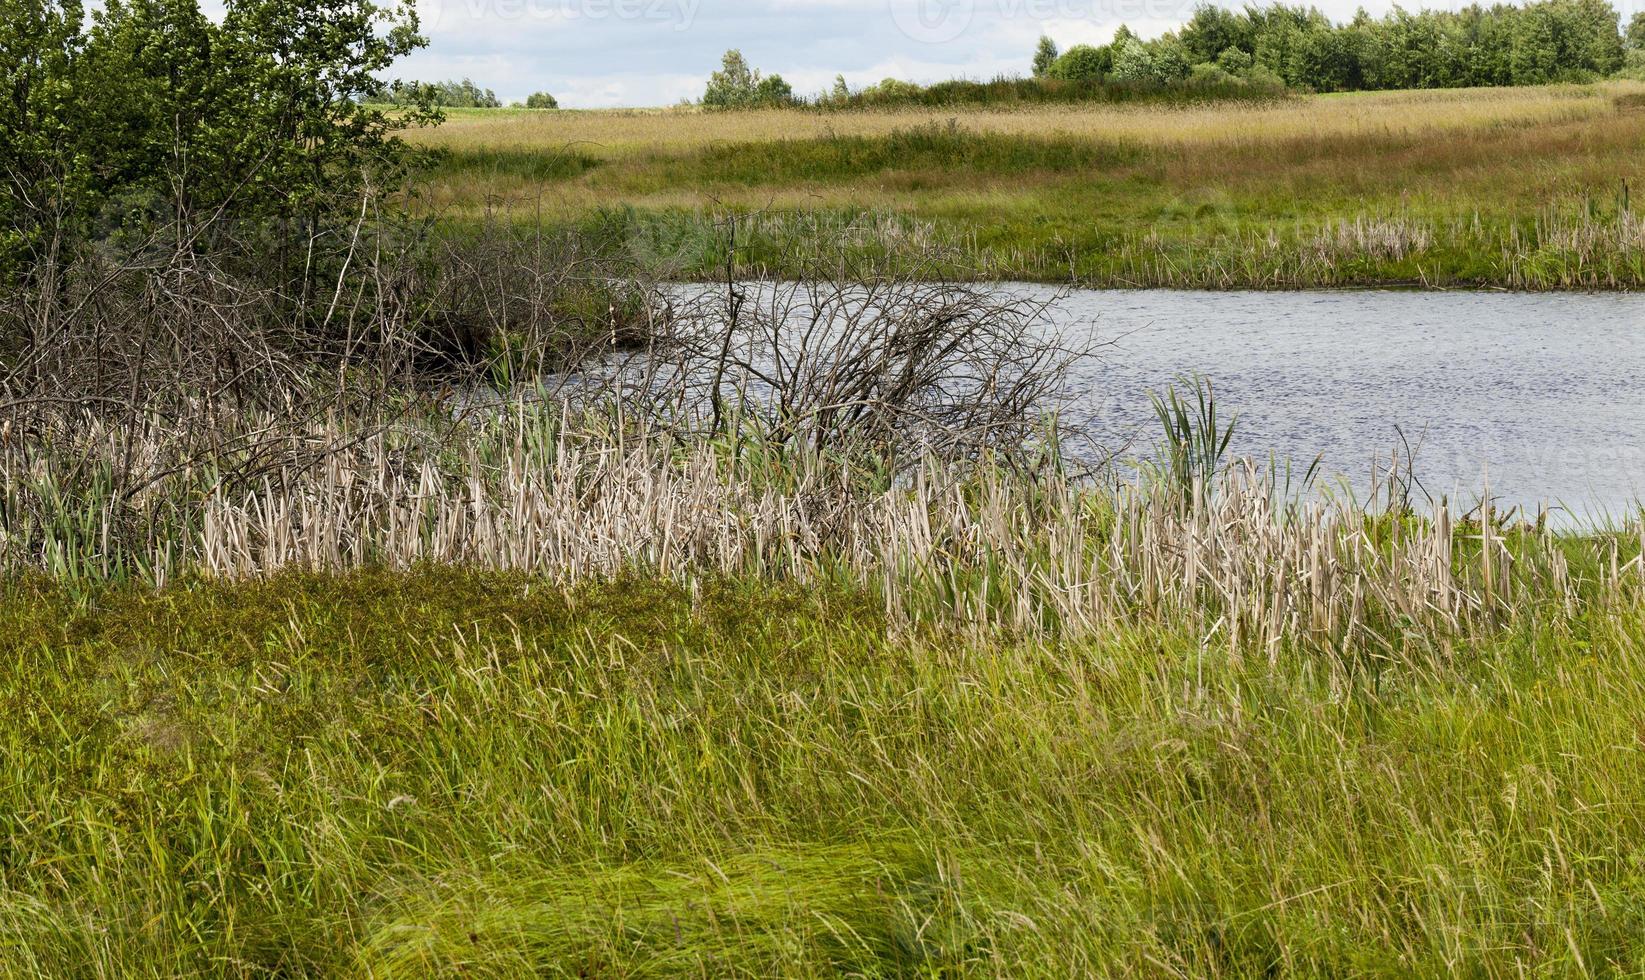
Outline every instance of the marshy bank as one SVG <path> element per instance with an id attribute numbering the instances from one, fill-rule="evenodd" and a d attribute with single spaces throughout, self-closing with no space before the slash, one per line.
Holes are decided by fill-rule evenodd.
<path id="1" fill-rule="evenodd" d="M 1636 150 L 1645 128 L 1639 82 L 1309 96 L 1273 104 L 1025 109 L 880 109 L 822 114 L 777 110 L 738 112 L 461 112 L 412 138 L 443 155 L 416 205 L 460 225 L 508 211 L 626 240 L 640 253 L 668 259 L 674 277 L 720 279 L 730 258 L 745 277 L 796 278 L 824 244 L 845 241 L 856 254 L 901 257 L 939 277 L 1041 281 L 1108 288 L 1276 289 L 1348 286 L 1494 287 L 1523 290 L 1636 289 L 1645 283 L 1640 219 L 1633 192 L 1642 182 Z M 721 226 L 727 209 L 751 215 L 729 252 Z M 954 260 L 934 268 L 927 261 L 932 247 L 946 248 Z"/>
<path id="2" fill-rule="evenodd" d="M 82 973 L 417 976 L 433 973 L 1000 974 L 1357 972 L 1576 970 L 1641 963 L 1634 833 L 1645 814 L 1635 717 L 1645 677 L 1645 526 L 1559 529 L 1498 510 L 1427 509 L 1407 472 L 1385 476 L 1376 499 L 1306 499 L 1291 474 L 1235 461 L 1226 425 L 1187 388 L 1161 411 L 1178 448 L 1133 481 L 1079 466 L 1050 413 L 1091 346 L 1038 299 L 896 273 L 800 283 L 789 304 L 735 280 L 692 304 L 542 242 L 550 261 L 454 268 L 447 293 L 410 288 L 391 264 L 361 276 L 330 316 L 289 320 L 279 298 L 186 265 L 75 279 L 55 303 L 12 307 L 0 456 L 0 764 L 16 776 L 0 787 L 0 971 L 31 977 Z M 574 390 L 526 382 L 592 356 L 630 365 Z M 635 305 L 578 313 L 615 282 Z M 466 297 L 429 306 L 384 300 L 410 295 Z M 439 343 L 460 322 L 482 343 Z"/>

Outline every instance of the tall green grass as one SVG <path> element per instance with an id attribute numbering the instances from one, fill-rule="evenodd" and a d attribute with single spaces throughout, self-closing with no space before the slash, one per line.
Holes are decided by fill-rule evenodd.
<path id="1" fill-rule="evenodd" d="M 313 576 L 71 595 L 54 586 L 11 584 L 0 603 L 0 973 L 12 976 L 573 976 L 1568 975 L 1633 973 L 1645 966 L 1645 908 L 1636 843 L 1645 833 L 1645 761 L 1633 708 L 1645 695 L 1645 631 L 1636 612 L 1532 617 L 1456 646 L 1448 659 L 1390 662 L 1368 673 L 1316 658 L 1206 647 L 1186 622 L 1141 623 L 1071 644 L 889 633 L 874 601 L 851 589 L 721 580 L 688 590 L 635 579 L 562 591 L 530 576 L 434 570 Z"/>

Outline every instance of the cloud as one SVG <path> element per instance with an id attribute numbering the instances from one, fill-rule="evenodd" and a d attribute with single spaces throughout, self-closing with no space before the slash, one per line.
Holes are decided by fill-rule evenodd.
<path id="1" fill-rule="evenodd" d="M 546 89 L 568 107 L 663 105 L 700 95 L 703 83 L 728 48 L 739 48 L 761 71 L 782 74 L 802 94 L 823 91 L 838 73 L 857 86 L 891 76 L 925 82 L 957 77 L 986 78 L 1025 71 L 1037 37 L 1046 32 L 1063 45 L 1106 42 L 1122 22 L 1147 37 L 1175 27 L 1190 17 L 1195 0 L 419 0 L 418 8 L 431 44 L 397 67 L 399 77 L 429 80 L 468 77 L 510 101 Z M 1358 0 L 1324 0 L 1320 8 L 1339 21 L 1351 17 Z M 1388 9 L 1389 2 L 1370 2 L 1372 14 Z"/>

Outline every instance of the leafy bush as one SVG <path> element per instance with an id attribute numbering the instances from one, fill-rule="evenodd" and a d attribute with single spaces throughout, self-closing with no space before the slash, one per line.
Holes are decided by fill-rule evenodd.
<path id="1" fill-rule="evenodd" d="M 922 88 L 915 83 L 892 78 L 885 78 L 880 82 L 864 90 L 860 95 L 862 100 L 871 103 L 898 103 L 916 100 L 921 94 Z"/>
<path id="2" fill-rule="evenodd" d="M 1216 66 L 1229 75 L 1236 77 L 1246 77 L 1252 69 L 1254 62 L 1252 56 L 1246 51 L 1236 47 L 1230 47 L 1223 50 L 1216 59 Z"/>
<path id="3" fill-rule="evenodd" d="M 769 105 L 789 104 L 795 101 L 793 89 L 780 75 L 774 74 L 761 79 L 755 86 L 755 101 L 760 104 Z"/>
<path id="4" fill-rule="evenodd" d="M 559 105 L 556 98 L 547 92 L 537 92 L 529 96 L 525 103 L 525 107 L 531 109 L 558 109 Z"/>
<path id="5" fill-rule="evenodd" d="M 1128 38 L 1115 45 L 1112 73 L 1114 78 L 1124 81 L 1146 81 L 1158 79 L 1153 55 L 1150 49 L 1140 41 L 1134 38 Z"/>
<path id="6" fill-rule="evenodd" d="M 791 86 L 778 75 L 764 76 L 750 66 L 740 50 L 731 49 L 723 56 L 721 69 L 711 75 L 701 101 L 703 107 L 721 109 L 735 109 L 792 104 L 796 101 Z"/>
<path id="7" fill-rule="evenodd" d="M 1076 45 L 1060 56 L 1048 73 L 1049 77 L 1066 81 L 1083 82 L 1101 80 L 1113 70 L 1113 51 L 1107 46 L 1099 48 L 1088 45 Z"/>
<path id="8" fill-rule="evenodd" d="M 1645 82 L 1645 49 L 1634 48 L 1626 52 L 1624 65 L 1619 75 L 1621 77 Z"/>
<path id="9" fill-rule="evenodd" d="M 1233 85 L 1240 84 L 1243 80 L 1229 73 L 1219 65 L 1210 63 L 1201 63 L 1192 66 L 1189 76 L 1189 81 L 1196 85 L 1212 86 Z"/>
<path id="10" fill-rule="evenodd" d="M 432 91 L 410 92 L 405 111 L 389 114 L 367 103 L 380 89 L 376 76 L 422 43 L 413 7 L 365 0 L 234 0 L 218 23 L 204 15 L 195 0 L 110 0 L 88 24 L 76 0 L 0 0 L 0 164 L 10 178 L 0 182 L 0 208 L 7 229 L 0 241 L 0 275 L 28 283 L 44 264 L 60 264 L 96 243 L 139 253 L 165 248 L 197 251 L 232 240 L 247 271 L 279 279 L 279 289 L 299 305 L 335 273 L 330 256 L 345 253 L 359 221 L 362 198 L 394 186 L 414 159 L 396 131 L 438 118 Z M 137 264 L 159 261 L 156 255 L 136 254 Z"/>

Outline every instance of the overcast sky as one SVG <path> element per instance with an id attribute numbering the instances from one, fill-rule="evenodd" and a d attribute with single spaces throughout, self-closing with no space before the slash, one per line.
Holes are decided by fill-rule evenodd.
<path id="1" fill-rule="evenodd" d="M 1195 0 L 417 0 L 429 46 L 403 63 L 398 75 L 427 81 L 468 77 L 510 102 L 540 90 L 551 92 L 568 108 L 666 105 L 697 96 L 726 48 L 740 48 L 757 69 L 783 75 L 801 95 L 828 89 L 838 72 L 855 87 L 892 77 L 924 82 L 957 77 L 985 79 L 1003 73 L 1025 73 L 1037 38 L 1047 32 L 1062 45 L 1107 42 L 1121 22 L 1150 37 L 1180 24 L 1191 14 Z M 1316 5 L 1339 21 L 1351 16 L 1358 0 L 1316 0 Z M 1363 5 L 1375 15 L 1386 11 L 1390 3 L 1368 0 Z M 1624 8 L 1645 0 L 1620 0 Z"/>

